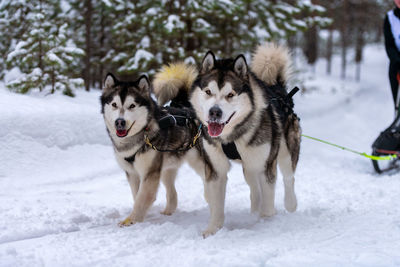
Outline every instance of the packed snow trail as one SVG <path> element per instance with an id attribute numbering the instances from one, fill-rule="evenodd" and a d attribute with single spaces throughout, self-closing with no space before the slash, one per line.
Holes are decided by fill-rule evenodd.
<path id="1" fill-rule="evenodd" d="M 165 205 L 165 189 L 161 186 L 156 200 L 144 222 L 125 228 L 118 228 L 117 223 L 128 215 L 132 207 L 131 193 L 123 171 L 117 166 L 100 111 L 99 92 L 79 92 L 75 99 L 59 96 L 20 96 L 0 88 L 0 266 L 242 266 L 400 266 L 400 174 L 375 175 L 370 161 L 356 155 L 303 138 L 300 160 L 296 174 L 296 191 L 299 204 L 296 213 L 288 214 L 283 208 L 283 186 L 280 176 L 277 183 L 276 203 L 277 215 L 266 220 L 250 214 L 249 189 L 243 178 L 241 166 L 233 162 L 229 177 L 226 201 L 226 218 L 224 227 L 215 235 L 203 240 L 201 234 L 207 224 L 209 213 L 203 194 L 203 186 L 199 177 L 186 164 L 179 172 L 177 181 L 178 211 L 171 216 L 160 215 Z M 381 131 L 389 125 L 393 118 L 393 108 L 387 76 L 387 59 L 382 47 L 368 47 L 366 61 L 362 67 L 362 83 L 357 83 L 351 80 L 341 81 L 337 72 L 330 77 L 324 75 L 325 62 L 318 62 L 316 75 L 306 74 L 312 78 L 306 81 L 307 94 L 294 96 L 295 110 L 299 116 L 304 133 L 364 152 L 370 153 L 371 144 Z"/>

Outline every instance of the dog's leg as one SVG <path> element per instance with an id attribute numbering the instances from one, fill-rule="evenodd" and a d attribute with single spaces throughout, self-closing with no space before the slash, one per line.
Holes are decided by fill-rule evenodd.
<path id="1" fill-rule="evenodd" d="M 146 179 L 141 181 L 139 189 L 135 199 L 134 207 L 132 213 L 124 221 L 120 222 L 119 226 L 128 226 L 133 224 L 137 222 L 142 222 L 145 216 L 148 209 L 155 200 L 157 191 L 159 184 L 159 173 L 154 173 L 144 178 Z"/>
<path id="2" fill-rule="evenodd" d="M 138 192 L 140 185 L 140 178 L 138 174 L 134 172 L 129 172 L 131 173 L 126 172 L 128 182 L 129 182 L 130 187 L 132 194 L 134 204 L 136 201 L 136 196 Z M 129 225 L 131 224 L 131 220 L 129 215 L 127 218 L 120 222 L 119 223 L 120 226 L 124 226 Z"/>
<path id="3" fill-rule="evenodd" d="M 206 167 L 207 163 L 206 163 L 204 158 L 200 155 L 199 151 L 195 150 L 196 149 L 191 149 L 186 155 L 186 159 L 191 168 L 193 168 L 198 175 L 202 178 L 204 188 L 205 188 L 206 184 L 205 185 L 206 177 Z M 207 203 L 209 203 L 209 202 L 206 195 L 204 190 L 204 197 Z"/>
<path id="4" fill-rule="evenodd" d="M 209 205 L 210 211 L 210 218 L 209 223 L 207 229 L 203 233 L 203 237 L 205 238 L 216 233 L 223 226 L 224 220 L 224 207 L 226 188 L 227 176 L 220 175 L 216 179 L 205 181 L 205 195 Z"/>
<path id="5" fill-rule="evenodd" d="M 172 215 L 175 211 L 177 207 L 177 193 L 175 187 L 175 180 L 177 173 L 178 169 L 176 168 L 170 168 L 163 170 L 161 175 L 161 179 L 166 189 L 166 206 L 165 210 L 161 213 L 165 215 Z"/>
<path id="6" fill-rule="evenodd" d="M 239 153 L 241 153 L 245 179 L 250 188 L 251 210 L 253 212 L 259 212 L 261 217 L 270 216 L 275 214 L 274 202 L 275 188 L 275 181 L 272 183 L 268 182 L 267 171 L 268 164 L 265 163 L 270 153 L 271 149 L 270 143 L 260 146 L 249 146 L 245 143 L 238 142 Z"/>
<path id="7" fill-rule="evenodd" d="M 161 175 L 161 179 L 166 189 L 166 206 L 165 210 L 161 213 L 165 215 L 170 215 L 176 211 L 177 205 L 177 193 L 175 187 L 175 181 L 178 170 L 182 163 L 182 160 L 176 157 L 166 154 L 165 153 L 163 160 Z"/>
<path id="8" fill-rule="evenodd" d="M 269 181 L 266 176 L 267 175 L 261 175 L 260 178 L 260 184 L 262 199 L 260 207 L 260 217 L 269 217 L 275 215 L 276 213 L 274 202 L 275 202 L 275 189 L 276 179 L 272 180 L 274 181 Z M 276 164 L 274 164 L 272 172 L 275 173 L 275 178 L 276 176 Z"/>
<path id="9" fill-rule="evenodd" d="M 243 167 L 244 176 L 246 181 L 250 188 L 251 211 L 253 213 L 258 213 L 260 210 L 260 206 L 261 196 L 259 179 L 260 173 L 256 172 L 252 170 L 248 170 L 247 168 Z"/>
<path id="10" fill-rule="evenodd" d="M 205 238 L 216 233 L 223 226 L 224 220 L 224 210 L 227 176 L 230 166 L 229 161 L 222 151 L 222 147 L 213 145 L 205 141 L 204 143 L 205 157 L 203 162 L 204 168 L 204 193 L 210 209 L 210 217 L 207 229 L 203 233 L 203 237 Z"/>
<path id="11" fill-rule="evenodd" d="M 139 189 L 140 183 L 140 178 L 138 174 L 136 173 L 126 173 L 127 177 L 127 179 L 129 183 L 131 190 L 133 198 L 133 201 L 135 201 L 136 196 Z"/>
<path id="12" fill-rule="evenodd" d="M 278 161 L 279 167 L 283 177 L 285 191 L 284 200 L 284 204 L 287 211 L 292 212 L 296 211 L 297 207 L 297 201 L 295 193 L 294 182 L 295 182 L 294 175 L 294 171 L 292 167 L 292 162 L 291 157 L 288 151 L 286 144 L 282 142 L 280 147 L 280 151 L 278 157 Z"/>
<path id="13" fill-rule="evenodd" d="M 203 233 L 203 237 L 205 238 L 216 233 L 223 226 L 224 220 L 224 208 L 227 176 L 230 166 L 229 162 L 222 150 L 222 148 L 210 144 L 206 141 L 204 141 L 204 150 L 201 154 L 199 151 L 193 149 L 187 153 L 186 159 L 191 167 L 201 176 L 204 186 L 204 196 L 209 206 L 210 212 L 210 217 L 208 227 Z"/>
<path id="14" fill-rule="evenodd" d="M 192 154 L 188 160 L 189 165 L 191 166 L 202 179 L 203 184 L 204 188 L 204 195 L 203 195 L 207 203 L 209 204 L 209 201 L 207 197 L 205 188 L 206 186 L 206 164 L 204 160 L 205 159 L 200 158 L 200 157 L 196 151 L 197 154 L 194 157 L 193 153 L 189 152 L 188 154 Z"/>

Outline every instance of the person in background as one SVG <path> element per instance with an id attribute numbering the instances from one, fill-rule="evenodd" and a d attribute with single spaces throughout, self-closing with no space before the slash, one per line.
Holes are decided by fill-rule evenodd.
<path id="1" fill-rule="evenodd" d="M 394 0 L 395 8 L 389 11 L 386 15 L 384 22 L 384 30 L 385 44 L 386 52 L 388 56 L 390 61 L 389 72 L 389 78 L 395 107 L 396 115 L 399 107 L 399 102 L 400 95 L 398 91 L 400 76 L 399 71 L 400 73 L 400 0 Z"/>

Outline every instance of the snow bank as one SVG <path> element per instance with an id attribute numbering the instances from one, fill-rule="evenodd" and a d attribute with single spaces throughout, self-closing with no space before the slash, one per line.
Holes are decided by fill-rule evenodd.
<path id="1" fill-rule="evenodd" d="M 26 95 L 18 95 L 2 89 L 0 92 L 0 126 L 0 138 L 3 140 L 16 140 L 17 143 L 22 140 L 33 141 L 41 144 L 49 148 L 56 146 L 62 149 L 77 145 L 86 144 L 101 144 L 105 145 L 109 144 L 102 116 L 100 113 L 100 91 L 88 93 L 76 91 L 78 95 L 76 98 L 67 98 L 61 95 L 50 95 L 46 97 L 34 97 Z"/>

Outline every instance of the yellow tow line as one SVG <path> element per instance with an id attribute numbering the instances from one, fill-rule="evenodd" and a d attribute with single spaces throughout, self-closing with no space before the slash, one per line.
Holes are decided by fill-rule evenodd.
<path id="1" fill-rule="evenodd" d="M 303 134 L 302 135 L 302 136 L 319 142 L 333 146 L 341 149 L 344 150 L 360 155 L 373 160 L 388 160 L 397 159 L 398 157 L 398 155 L 394 154 L 383 156 L 377 156 L 366 154 L 368 153 L 360 152 L 356 151 L 339 145 L 331 143 L 327 141 L 323 140 L 313 137 Z"/>

